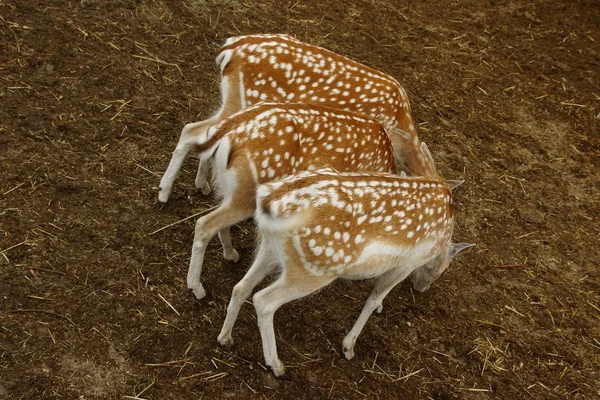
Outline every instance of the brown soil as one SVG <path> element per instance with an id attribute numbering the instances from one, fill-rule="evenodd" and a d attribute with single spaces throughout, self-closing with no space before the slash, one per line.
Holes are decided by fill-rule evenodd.
<path id="1" fill-rule="evenodd" d="M 0 10 L 0 398 L 121 399 L 131 395 L 146 399 L 219 398 L 378 398 L 483 399 L 600 398 L 600 323 L 599 214 L 600 8 L 595 0 L 549 1 L 347 1 L 283 0 L 240 3 L 226 0 L 4 1 Z M 219 104 L 215 50 L 232 34 L 286 31 L 308 42 L 324 46 L 393 75 L 407 88 L 422 140 L 427 142 L 444 177 L 467 181 L 455 194 L 458 206 L 456 240 L 478 243 L 476 248 L 456 259 L 449 270 L 425 294 L 412 293 L 409 284 L 401 284 L 386 299 L 383 314 L 372 316 L 359 340 L 354 361 L 341 358 L 341 341 L 359 313 L 373 282 L 337 282 L 319 293 L 283 307 L 275 319 L 280 355 L 288 368 L 288 380 L 276 380 L 263 368 L 262 349 L 253 306 L 244 305 L 234 333 L 236 345 L 222 349 L 216 341 L 231 291 L 252 260 L 254 233 L 250 221 L 234 229 L 234 241 L 242 256 L 238 266 L 223 261 L 216 239 L 209 250 L 203 280 L 213 299 L 196 302 L 184 285 L 193 230 L 193 218 L 152 235 L 153 231 L 207 208 L 215 201 L 192 192 L 196 163 L 190 156 L 178 178 L 170 203 L 160 212 L 153 209 L 159 181 L 184 123 L 206 118 Z"/>

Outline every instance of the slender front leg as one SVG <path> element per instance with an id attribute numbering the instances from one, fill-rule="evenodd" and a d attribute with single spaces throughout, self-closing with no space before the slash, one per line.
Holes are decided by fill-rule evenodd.
<path id="1" fill-rule="evenodd" d="M 195 187 L 201 190 L 202 195 L 206 195 L 210 194 L 211 190 L 210 186 L 208 182 L 208 178 L 207 178 L 209 166 L 209 160 L 202 158 L 202 154 L 199 154 L 199 165 L 197 173 L 195 180 Z"/>
<path id="2" fill-rule="evenodd" d="M 192 146 L 200 140 L 205 140 L 206 133 L 210 125 L 220 120 L 218 115 L 203 121 L 186 124 L 182 130 L 178 144 L 173 154 L 168 167 L 163 176 L 160 183 L 158 201 L 161 203 L 166 203 L 171 192 L 174 180 L 178 172 L 181 167 L 182 163 Z"/>
<path id="3" fill-rule="evenodd" d="M 245 201 L 240 201 L 232 200 L 219 206 L 216 210 L 200 218 L 196 223 L 194 239 L 191 258 L 187 278 L 187 283 L 188 289 L 192 290 L 196 298 L 200 299 L 205 297 L 206 293 L 200 281 L 201 270 L 202 270 L 204 256 L 208 243 L 217 232 L 241 221 L 251 216 L 255 208 L 247 205 Z"/>
<path id="4" fill-rule="evenodd" d="M 161 203 L 166 203 L 171 192 L 173 183 L 177 173 L 181 167 L 182 162 L 194 143 L 203 143 L 207 138 L 207 132 L 209 128 L 223 120 L 228 116 L 239 110 L 239 100 L 231 96 L 227 96 L 224 100 L 223 106 L 217 114 L 203 121 L 186 124 L 182 130 L 178 144 L 174 152 L 168 167 L 161 179 L 158 200 Z M 202 155 L 199 155 L 200 163 L 195 183 L 197 188 L 201 189 L 202 193 L 206 195 L 210 193 L 210 187 L 207 181 L 208 165 L 208 160 L 202 160 Z M 223 78 L 221 84 L 223 89 L 223 93 L 228 93 L 227 89 L 229 84 L 229 79 Z"/>
<path id="5" fill-rule="evenodd" d="M 275 376 L 282 376 L 285 372 L 284 365 L 278 357 L 273 323 L 274 313 L 280 306 L 291 301 L 305 296 L 325 286 L 336 278 L 325 276 L 311 276 L 302 274 L 290 274 L 284 269 L 283 275 L 273 284 L 257 293 L 253 297 L 253 301 L 257 314 L 266 366 L 271 367 Z"/>
<path id="6" fill-rule="evenodd" d="M 259 247 L 255 261 L 242 280 L 234 287 L 229 305 L 227 311 L 227 315 L 221 331 L 217 339 L 221 345 L 233 345 L 232 330 L 242 305 L 250 295 L 255 287 L 268 275 L 275 270 L 278 261 L 270 246 L 263 241 Z"/>
<path id="7" fill-rule="evenodd" d="M 200 277 L 203 264 L 203 261 L 206 249 L 206 245 L 212 237 L 208 238 L 209 235 L 204 235 L 204 241 L 196 240 L 196 235 L 195 235 L 191 258 L 187 276 L 187 286 L 193 293 L 197 299 L 201 299 L 206 296 L 206 292 L 200 281 Z"/>
<path id="8" fill-rule="evenodd" d="M 382 309 L 382 301 L 395 286 L 407 277 L 410 271 L 400 267 L 397 267 L 383 274 L 377 279 L 375 287 L 367 300 L 365 305 L 355 324 L 343 340 L 343 351 L 346 359 L 349 360 L 354 357 L 354 349 L 355 343 L 363 328 L 369 318 L 374 311 Z"/>
<path id="9" fill-rule="evenodd" d="M 239 255 L 237 251 L 233 247 L 231 240 L 230 226 L 219 231 L 218 234 L 220 240 L 223 248 L 223 256 L 226 260 L 236 262 L 239 260 Z"/>
<path id="10" fill-rule="evenodd" d="M 173 154 L 168 167 L 160 181 L 158 200 L 161 204 L 167 202 L 172 190 L 172 186 L 176 176 L 185 158 L 192 146 L 192 143 L 185 143 L 182 137 Z"/>

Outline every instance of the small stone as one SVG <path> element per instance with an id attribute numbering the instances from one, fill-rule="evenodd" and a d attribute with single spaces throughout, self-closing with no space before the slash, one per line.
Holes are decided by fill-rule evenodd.
<path id="1" fill-rule="evenodd" d="M 238 397 L 239 393 L 235 390 L 231 389 L 223 389 L 225 390 L 221 391 L 220 396 L 222 396 L 222 398 L 234 398 Z"/>
<path id="2" fill-rule="evenodd" d="M 523 220 L 530 223 L 538 224 L 542 224 L 544 221 L 543 215 L 539 212 L 535 210 L 521 210 L 519 213 L 522 220 Z"/>

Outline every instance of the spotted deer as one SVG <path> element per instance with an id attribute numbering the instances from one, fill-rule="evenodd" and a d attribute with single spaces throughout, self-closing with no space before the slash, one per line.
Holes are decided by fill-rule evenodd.
<path id="1" fill-rule="evenodd" d="M 252 216 L 255 211 L 257 186 L 298 172 L 328 166 L 340 171 L 396 172 L 396 166 L 390 139 L 382 125 L 374 119 L 348 111 L 315 105 L 295 103 L 261 103 L 232 116 L 212 128 L 189 144 L 195 146 L 202 160 L 213 157 L 214 181 L 217 191 L 223 198 L 222 203 L 215 211 L 197 219 L 187 284 L 197 298 L 205 297 L 205 290 L 200 282 L 200 277 L 205 251 L 209 241 L 217 232 L 222 242 L 224 259 L 237 261 L 240 257 L 232 246 L 229 227 Z M 425 163 L 434 163 L 424 143 L 419 153 L 410 155 L 425 157 Z"/>
<path id="2" fill-rule="evenodd" d="M 175 172 L 179 169 L 190 148 L 188 144 L 205 135 L 210 126 L 217 124 L 229 116 L 259 102 L 295 102 L 324 105 L 330 107 L 362 113 L 378 120 L 385 126 L 392 141 L 400 167 L 410 175 L 417 170 L 422 175 L 432 175 L 429 164 L 408 155 L 420 147 L 406 92 L 400 84 L 392 77 L 323 48 L 307 44 L 287 35 L 248 35 L 228 38 L 215 60 L 221 70 L 221 90 L 222 106 L 215 115 L 203 121 L 186 124 L 183 130 L 166 172 L 160 182 L 159 203 L 166 203 L 169 197 Z M 201 156 L 195 186 L 207 195 L 211 190 L 207 180 L 208 165 Z"/>
<path id="3" fill-rule="evenodd" d="M 258 319 L 266 365 L 271 367 L 276 377 L 284 374 L 284 366 L 277 354 L 273 323 L 274 312 L 284 304 L 319 290 L 337 278 L 354 279 L 376 278 L 375 286 L 356 322 L 343 341 L 343 351 L 346 359 L 353 359 L 356 340 L 373 311 L 381 312 L 383 300 L 393 287 L 411 274 L 414 290 L 423 291 L 447 268 L 454 255 L 473 244 L 451 243 L 454 213 L 450 186 L 438 178 L 404 177 L 388 174 L 339 173 L 330 169 L 297 174 L 281 180 L 261 185 L 258 189 L 256 203 L 256 219 L 262 238 L 255 261 L 243 279 L 234 287 L 226 318 L 218 339 L 223 346 L 233 344 L 232 330 L 240 308 L 256 285 L 279 266 L 280 274 L 274 283 L 253 295 L 253 301 Z"/>

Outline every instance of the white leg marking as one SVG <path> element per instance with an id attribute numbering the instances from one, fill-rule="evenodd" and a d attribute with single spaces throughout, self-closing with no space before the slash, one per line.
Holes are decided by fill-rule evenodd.
<path id="1" fill-rule="evenodd" d="M 214 211 L 202 217 L 196 222 L 192 253 L 187 278 L 187 286 L 194 294 L 198 299 L 205 297 L 206 293 L 200 281 L 200 277 L 206 248 L 209 242 L 217 232 L 241 221 L 251 216 L 253 211 L 252 208 L 235 207 L 229 202 L 222 204 Z"/>
<path id="2" fill-rule="evenodd" d="M 232 331 L 240 309 L 242 305 L 250 295 L 255 287 L 269 274 L 274 270 L 277 264 L 277 260 L 268 245 L 263 241 L 259 247 L 255 261 L 242 280 L 234 287 L 229 305 L 227 311 L 227 315 L 221 331 L 217 339 L 221 345 L 229 345 L 233 344 Z"/>
<path id="3" fill-rule="evenodd" d="M 158 201 L 163 203 L 167 202 L 171 193 L 174 180 L 187 154 L 191 148 L 191 144 L 182 143 L 182 139 L 177 146 L 173 154 L 168 167 L 161 179 L 159 188 Z"/>
<path id="4" fill-rule="evenodd" d="M 207 178 L 209 166 L 209 160 L 202 158 L 202 155 L 199 155 L 199 165 L 198 170 L 195 181 L 195 188 L 200 189 L 203 195 L 207 195 L 211 193 L 211 189 Z"/>
<path id="5" fill-rule="evenodd" d="M 238 252 L 234 249 L 232 245 L 230 231 L 230 227 L 220 230 L 218 234 L 220 240 L 223 248 L 223 256 L 225 260 L 236 262 L 239 260 L 239 256 Z"/>
<path id="6" fill-rule="evenodd" d="M 285 267 L 282 276 L 273 284 L 257 293 L 253 297 L 254 305 L 257 313 L 258 323 L 261 335 L 265 360 L 266 365 L 271 367 L 275 376 L 282 376 L 285 372 L 284 365 L 278 357 L 273 323 L 274 313 L 281 306 L 291 301 L 305 296 L 327 285 L 336 278 L 324 277 L 312 277 L 303 282 L 303 288 L 294 287 L 294 283 L 286 278 Z"/>
<path id="7" fill-rule="evenodd" d="M 355 343 L 363 328 L 370 316 L 375 310 L 382 309 L 382 301 L 387 295 L 396 285 L 407 277 L 410 271 L 400 266 L 391 270 L 386 272 L 377 279 L 375 287 L 367 300 L 365 305 L 360 315 L 352 328 L 343 340 L 343 351 L 346 359 L 349 360 L 354 357 L 354 349 Z"/>

